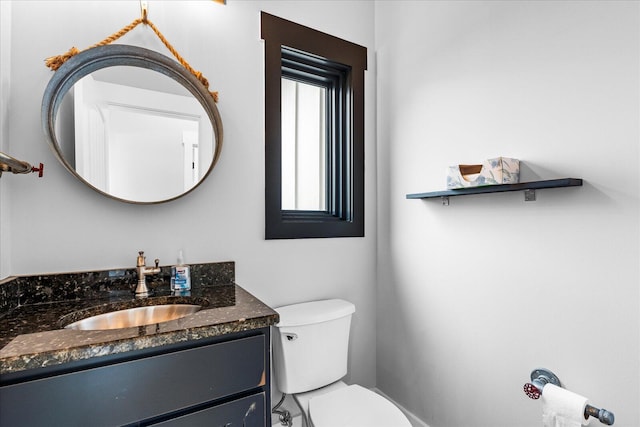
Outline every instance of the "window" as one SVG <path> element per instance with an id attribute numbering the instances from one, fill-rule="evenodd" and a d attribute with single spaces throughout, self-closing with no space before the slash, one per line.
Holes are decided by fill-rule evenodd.
<path id="1" fill-rule="evenodd" d="M 329 147 L 328 140 L 330 110 L 332 85 L 313 76 L 300 75 L 283 67 L 282 79 L 281 112 L 281 140 L 282 162 L 281 166 L 282 186 L 282 210 L 327 210 L 328 172 L 327 160 Z"/>
<path id="2" fill-rule="evenodd" d="M 366 48 L 263 12 L 261 16 L 262 34 L 265 44 L 265 233 L 266 239 L 330 237 L 364 237 L 364 72 L 366 68 Z"/>

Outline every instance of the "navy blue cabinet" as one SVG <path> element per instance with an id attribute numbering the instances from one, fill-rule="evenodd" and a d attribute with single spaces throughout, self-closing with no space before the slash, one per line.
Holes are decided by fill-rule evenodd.
<path id="1" fill-rule="evenodd" d="M 205 426 L 236 427 L 260 427 L 264 426 L 265 402 L 265 394 L 264 392 L 242 398 L 226 403 L 217 405 L 210 408 L 200 410 L 161 422 L 152 424 L 155 427 L 182 427 Z"/>
<path id="2" fill-rule="evenodd" d="M 158 348 L 88 361 L 84 366 L 60 366 L 42 373 L 25 373 L 24 378 L 14 377 L 0 386 L 0 426 L 6 426 L 142 426 L 153 425 L 174 427 L 183 426 L 206 425 L 234 427 L 269 426 L 270 393 L 269 388 L 270 344 L 269 327 L 257 330 Z"/>

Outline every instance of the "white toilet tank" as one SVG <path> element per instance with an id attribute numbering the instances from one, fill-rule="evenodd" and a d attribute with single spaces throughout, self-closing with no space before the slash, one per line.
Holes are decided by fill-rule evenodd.
<path id="1" fill-rule="evenodd" d="M 316 389 L 334 382 L 346 375 L 347 369 L 349 333 L 352 314 L 356 311 L 352 303 L 338 299 L 331 299 L 297 304 L 275 308 L 281 318 L 273 333 L 274 372 L 279 390 L 290 395 Z"/>

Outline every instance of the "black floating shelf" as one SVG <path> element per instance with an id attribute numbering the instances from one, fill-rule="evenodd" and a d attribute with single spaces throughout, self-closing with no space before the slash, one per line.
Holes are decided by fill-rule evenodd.
<path id="1" fill-rule="evenodd" d="M 422 193 L 407 194 L 406 199 L 422 199 L 468 195 L 477 194 L 505 192 L 542 189 L 551 188 L 583 186 L 583 180 L 574 178 L 563 178 L 559 179 L 527 182 L 514 184 L 491 185 L 456 189 Z"/>

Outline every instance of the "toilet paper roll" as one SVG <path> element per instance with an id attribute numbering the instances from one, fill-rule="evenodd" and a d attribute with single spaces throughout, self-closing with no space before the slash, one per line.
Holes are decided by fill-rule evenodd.
<path id="1" fill-rule="evenodd" d="M 542 395 L 543 411 L 543 427 L 579 427 L 589 425 L 590 418 L 585 419 L 584 415 L 585 409 L 588 403 L 588 399 L 584 397 L 552 384 L 546 384 L 543 389 Z"/>

